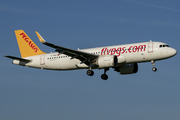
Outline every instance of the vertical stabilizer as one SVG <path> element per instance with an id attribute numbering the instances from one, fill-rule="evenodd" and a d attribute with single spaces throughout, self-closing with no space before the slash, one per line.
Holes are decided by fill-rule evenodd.
<path id="1" fill-rule="evenodd" d="M 30 38 L 23 30 L 15 30 L 15 34 L 17 39 L 18 44 L 22 59 L 23 58 L 31 56 L 45 54 L 44 52 L 39 49 L 39 48 Z"/>

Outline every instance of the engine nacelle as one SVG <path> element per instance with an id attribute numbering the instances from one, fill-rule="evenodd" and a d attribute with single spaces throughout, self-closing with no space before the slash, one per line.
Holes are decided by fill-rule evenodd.
<path id="1" fill-rule="evenodd" d="M 120 67 L 115 69 L 115 71 L 120 72 L 120 74 L 126 75 L 124 74 L 131 74 L 139 72 L 138 71 L 138 64 L 136 63 L 132 64 L 128 64 L 121 66 Z"/>
<path id="2" fill-rule="evenodd" d="M 118 64 L 118 61 L 117 56 L 113 55 L 115 56 L 100 56 L 96 62 L 96 63 L 99 67 L 100 68 L 114 67 Z"/>

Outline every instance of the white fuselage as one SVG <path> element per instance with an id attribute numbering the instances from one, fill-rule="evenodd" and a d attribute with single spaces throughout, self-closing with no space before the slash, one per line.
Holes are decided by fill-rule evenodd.
<path id="1" fill-rule="evenodd" d="M 152 60 L 156 61 L 169 58 L 175 55 L 176 54 L 176 50 L 170 47 L 166 44 L 161 42 L 141 42 L 143 43 L 138 43 L 121 45 L 102 47 L 100 47 L 88 49 L 83 49 L 79 51 L 87 52 L 93 54 L 105 56 L 116 55 L 118 59 L 118 65 L 116 66 L 121 66 L 121 65 L 133 63 L 148 62 Z M 64 70 L 83 69 L 87 69 L 90 67 L 83 63 L 81 65 L 81 61 L 75 58 L 70 58 L 72 57 L 63 54 L 59 54 L 58 52 L 54 53 L 51 53 L 28 57 L 26 59 L 32 60 L 31 62 L 24 64 L 26 63 L 20 63 L 19 60 L 14 60 L 13 63 L 25 66 L 39 68 L 43 69 L 60 70 Z M 97 66 L 93 68 L 95 69 L 99 68 Z"/>

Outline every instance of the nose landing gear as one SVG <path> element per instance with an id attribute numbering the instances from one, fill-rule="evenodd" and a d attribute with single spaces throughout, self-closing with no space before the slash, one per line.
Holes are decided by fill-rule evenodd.
<path id="1" fill-rule="evenodd" d="M 156 69 L 158 68 L 154 67 L 151 69 L 155 72 L 158 70 Z"/>
<path id="2" fill-rule="evenodd" d="M 153 60 L 151 60 L 151 63 L 153 67 L 152 69 L 155 73 L 157 70 L 157 68 L 155 66 L 155 61 Z"/>

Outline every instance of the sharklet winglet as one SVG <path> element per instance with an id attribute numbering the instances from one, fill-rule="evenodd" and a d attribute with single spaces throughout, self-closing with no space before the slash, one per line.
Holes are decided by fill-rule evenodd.
<path id="1" fill-rule="evenodd" d="M 36 31 L 35 31 L 37 35 L 37 36 L 41 43 L 45 43 L 46 42 L 40 34 Z"/>

